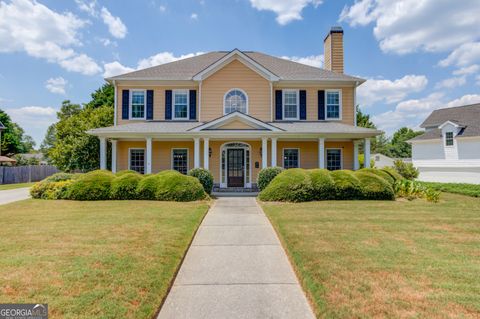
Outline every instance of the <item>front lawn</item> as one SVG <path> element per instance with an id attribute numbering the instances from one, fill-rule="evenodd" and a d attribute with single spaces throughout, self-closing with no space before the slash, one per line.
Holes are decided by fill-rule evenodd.
<path id="1" fill-rule="evenodd" d="M 315 308 L 317 317 L 338 318 L 399 318 L 403 317 L 422 318 L 480 318 L 480 199 L 444 193 L 439 204 L 433 204 L 423 200 L 405 201 L 339 201 L 309 202 L 296 204 L 276 203 L 260 203 L 265 211 L 278 233 Z"/>
<path id="2" fill-rule="evenodd" d="M 106 201 L 88 202 L 28 200 L 2 206 L 0 213 L 2 228 L 0 239 L 0 303 L 49 303 L 49 318 L 151 318 L 159 307 L 187 248 L 208 207 L 206 202 L 181 203 L 146 201 Z"/>
<path id="3" fill-rule="evenodd" d="M 8 184 L 4 184 L 0 185 L 0 191 L 3 190 L 7 190 L 21 188 L 30 187 L 34 184 L 36 184 L 33 182 L 31 183 L 26 183 Z"/>
<path id="4" fill-rule="evenodd" d="M 480 197 L 480 184 L 476 184 L 454 183 L 448 183 L 428 182 L 419 182 L 428 187 L 439 191 L 452 193 L 461 194 L 474 197 Z"/>

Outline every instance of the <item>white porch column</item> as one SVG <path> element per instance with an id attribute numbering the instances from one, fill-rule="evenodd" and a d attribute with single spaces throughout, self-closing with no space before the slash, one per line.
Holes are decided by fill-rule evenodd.
<path id="1" fill-rule="evenodd" d="M 147 137 L 146 140 L 146 174 L 151 174 L 152 172 L 152 139 L 151 137 Z"/>
<path id="2" fill-rule="evenodd" d="M 364 141 L 364 167 L 366 168 L 370 168 L 370 139 L 368 138 L 367 137 Z"/>
<path id="3" fill-rule="evenodd" d="M 199 137 L 195 137 L 194 140 L 194 168 L 200 168 L 200 139 Z"/>
<path id="4" fill-rule="evenodd" d="M 204 162 L 203 160 L 204 169 L 209 169 L 209 138 L 204 138 Z"/>
<path id="5" fill-rule="evenodd" d="M 324 169 L 325 167 L 325 138 L 322 137 L 318 139 L 318 164 L 320 169 Z"/>
<path id="6" fill-rule="evenodd" d="M 353 152 L 354 150 L 353 157 L 353 168 L 354 170 L 358 170 L 360 168 L 359 161 L 359 141 L 355 141 L 353 142 L 354 146 Z"/>
<path id="7" fill-rule="evenodd" d="M 100 137 L 100 169 L 104 169 L 103 170 L 107 168 L 107 160 L 106 155 L 107 147 L 106 138 L 104 137 Z"/>
<path id="8" fill-rule="evenodd" d="M 277 165 L 277 139 L 278 138 L 275 137 L 271 138 L 271 165 L 272 167 L 276 167 Z"/>
<path id="9" fill-rule="evenodd" d="M 116 173 L 117 169 L 117 140 L 111 140 L 112 150 L 112 152 L 111 157 L 112 155 L 111 161 L 112 159 L 111 167 L 111 171 L 114 173 Z"/>
<path id="10" fill-rule="evenodd" d="M 267 137 L 262 137 L 262 169 L 267 167 L 268 165 L 267 150 Z"/>

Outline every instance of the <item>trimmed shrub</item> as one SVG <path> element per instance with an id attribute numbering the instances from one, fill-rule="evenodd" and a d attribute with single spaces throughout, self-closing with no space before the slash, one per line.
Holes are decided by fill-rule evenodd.
<path id="1" fill-rule="evenodd" d="M 180 202 L 200 200 L 205 198 L 206 194 L 202 185 L 197 178 L 184 175 L 176 171 L 170 170 L 172 171 L 165 171 L 160 174 L 156 184 L 157 187 L 155 195 L 157 200 L 168 201 L 182 201 Z"/>
<path id="2" fill-rule="evenodd" d="M 355 176 L 360 182 L 364 199 L 375 200 L 395 200 L 395 195 L 391 184 L 387 181 L 381 177 L 373 173 L 366 171 L 361 170 L 354 173 Z"/>
<path id="3" fill-rule="evenodd" d="M 335 199 L 351 200 L 356 199 L 362 199 L 363 195 L 361 185 L 359 180 L 355 176 L 352 171 L 344 170 L 338 170 L 330 172 L 330 174 L 333 179 L 335 186 Z"/>
<path id="4" fill-rule="evenodd" d="M 150 175 L 146 176 L 142 179 L 139 182 L 136 189 L 137 197 L 138 199 L 149 200 L 154 200 L 156 199 L 156 195 L 157 187 L 160 177 L 161 179 L 161 175 L 160 173 L 158 174 Z"/>
<path id="5" fill-rule="evenodd" d="M 395 179 L 389 174 L 388 173 L 378 169 L 370 168 L 363 168 L 358 171 L 360 172 L 367 172 L 378 176 L 382 178 L 386 181 L 391 185 L 392 185 L 395 183 Z"/>
<path id="6" fill-rule="evenodd" d="M 62 181 L 47 183 L 45 190 L 41 197 L 43 199 L 53 200 L 60 199 L 66 199 L 68 194 L 69 188 L 73 183 L 73 181 L 71 180 L 66 180 Z"/>
<path id="7" fill-rule="evenodd" d="M 392 167 L 385 167 L 381 169 L 383 171 L 390 175 L 394 180 L 395 182 L 400 181 L 404 179 L 402 175 L 401 175 Z"/>
<path id="8" fill-rule="evenodd" d="M 50 182 L 56 182 L 70 180 L 76 178 L 78 178 L 78 174 L 76 174 L 60 172 L 52 175 L 48 177 L 41 181 Z"/>
<path id="9" fill-rule="evenodd" d="M 189 171 L 187 175 L 197 178 L 202 185 L 204 189 L 204 190 L 207 194 L 211 194 L 213 186 L 213 183 L 214 179 L 212 174 L 209 170 L 201 168 L 196 168 Z"/>
<path id="10" fill-rule="evenodd" d="M 120 177 L 126 174 L 135 174 L 141 176 L 141 174 L 136 171 L 132 170 L 121 170 L 123 171 L 119 171 L 115 173 L 115 176 Z"/>
<path id="11" fill-rule="evenodd" d="M 419 170 L 418 169 L 414 167 L 412 163 L 406 163 L 401 160 L 395 160 L 394 163 L 395 170 L 402 176 L 406 179 L 411 180 L 413 180 L 417 178 L 419 174 Z"/>
<path id="12" fill-rule="evenodd" d="M 313 194 L 312 183 L 309 172 L 308 174 L 306 170 L 296 168 L 298 169 L 291 169 L 285 170 L 276 176 L 259 195 L 259 199 L 266 201 L 277 201 L 300 202 L 309 201 L 313 199 Z"/>
<path id="13" fill-rule="evenodd" d="M 121 200 L 138 199 L 137 188 L 138 184 L 142 179 L 142 175 L 135 173 L 125 173 L 120 176 L 115 177 L 112 182 L 111 187 L 111 198 Z"/>
<path id="14" fill-rule="evenodd" d="M 34 184 L 30 189 L 30 194 L 32 198 L 39 199 L 65 199 L 67 189 L 73 179 L 77 179 L 80 174 L 73 174 L 60 172 L 52 175 L 46 178 L 41 181 Z"/>
<path id="15" fill-rule="evenodd" d="M 67 193 L 67 198 L 75 200 L 105 200 L 110 199 L 110 193 L 111 183 L 115 176 L 110 172 L 105 170 L 96 170 L 82 175 L 71 184 Z"/>
<path id="16" fill-rule="evenodd" d="M 284 169 L 280 167 L 268 167 L 261 170 L 258 175 L 257 181 L 257 185 L 260 190 L 264 190 L 277 175 L 281 173 Z"/>
<path id="17" fill-rule="evenodd" d="M 310 175 L 312 186 L 312 200 L 323 200 L 334 199 L 335 195 L 335 185 L 329 171 L 325 169 L 314 169 L 307 171 Z"/>

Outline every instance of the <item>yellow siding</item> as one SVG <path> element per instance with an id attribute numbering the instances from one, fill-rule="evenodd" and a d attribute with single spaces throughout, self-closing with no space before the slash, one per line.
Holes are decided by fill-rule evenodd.
<path id="1" fill-rule="evenodd" d="M 228 130 L 236 129 L 240 130 L 251 129 L 257 129 L 243 122 L 236 120 L 238 121 L 233 121 L 224 125 L 219 127 L 218 129 L 230 129 Z"/>
<path id="2" fill-rule="evenodd" d="M 225 93 L 234 88 L 242 89 L 248 96 L 248 113 L 252 116 L 264 121 L 270 121 L 271 104 L 270 102 L 271 94 L 269 81 L 264 78 L 237 60 L 236 59 L 203 81 L 202 86 L 202 96 L 200 120 L 204 122 L 223 116 L 223 103 Z"/>

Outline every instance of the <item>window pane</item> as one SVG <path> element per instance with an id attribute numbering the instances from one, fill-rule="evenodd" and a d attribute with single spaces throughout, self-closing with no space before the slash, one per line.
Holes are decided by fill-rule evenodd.
<path id="1" fill-rule="evenodd" d="M 138 150 L 133 149 L 131 150 L 130 151 L 130 169 L 138 172 L 142 174 L 144 174 L 144 170 L 145 154 L 144 156 L 145 151 L 144 150 L 136 149 Z"/>
<path id="2" fill-rule="evenodd" d="M 454 145 L 453 136 L 453 132 L 446 132 L 446 146 L 452 146 Z"/>
<path id="3" fill-rule="evenodd" d="M 327 92 L 326 110 L 327 110 L 326 114 L 327 118 L 339 118 L 340 116 L 340 93 L 338 92 Z"/>
<path id="4" fill-rule="evenodd" d="M 284 152 L 284 161 L 283 165 L 285 169 L 293 168 L 297 168 L 299 167 L 298 158 L 298 150 L 296 149 L 285 149 Z"/>
<path id="5" fill-rule="evenodd" d="M 174 118 L 179 119 L 187 119 L 188 117 L 188 93 L 186 92 L 174 92 Z"/>
<path id="6" fill-rule="evenodd" d="M 297 91 L 285 91 L 284 94 L 284 118 L 287 119 L 295 119 L 298 117 L 297 110 L 298 112 L 297 97 Z"/>
<path id="7" fill-rule="evenodd" d="M 330 170 L 340 170 L 341 168 L 341 150 L 339 149 L 331 149 L 327 150 L 327 169 Z"/>
<path id="8" fill-rule="evenodd" d="M 187 174 L 188 168 L 188 153 L 187 149 L 177 149 L 173 150 L 172 158 L 173 162 L 173 169 L 183 174 Z"/>
<path id="9" fill-rule="evenodd" d="M 225 104 L 225 114 L 232 113 L 230 112 L 238 111 L 243 113 L 247 113 L 247 98 L 245 94 L 241 91 L 239 90 L 231 90 L 225 97 L 224 106 Z"/>
<path id="10" fill-rule="evenodd" d="M 145 92 L 141 91 L 132 91 L 131 113 L 131 118 L 144 118 L 145 114 Z"/>

